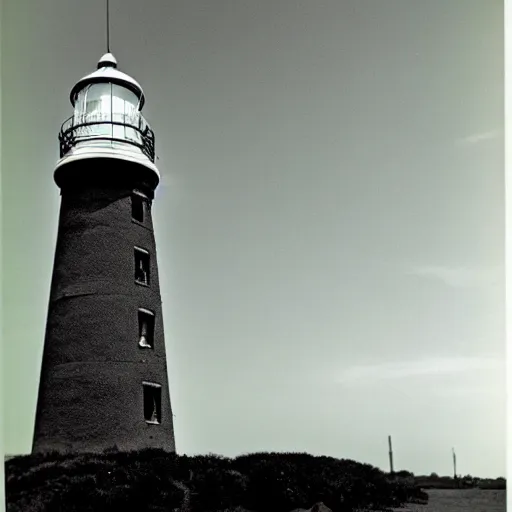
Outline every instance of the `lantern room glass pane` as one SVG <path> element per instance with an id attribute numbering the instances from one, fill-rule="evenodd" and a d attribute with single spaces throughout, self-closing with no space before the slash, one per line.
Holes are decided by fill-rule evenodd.
<path id="1" fill-rule="evenodd" d="M 123 123 L 125 125 L 138 126 L 139 122 L 138 114 L 139 100 L 136 94 L 129 90 L 119 85 L 113 85 L 113 103 L 114 121 Z M 140 135 L 135 129 L 124 126 L 114 126 L 115 137 L 142 143 Z"/>
<path id="2" fill-rule="evenodd" d="M 86 93 L 88 89 L 88 87 L 78 93 L 75 103 L 75 107 L 74 114 L 75 122 L 78 123 L 83 122 L 83 119 L 81 119 L 85 112 L 85 101 Z"/>
<path id="3" fill-rule="evenodd" d="M 88 86 L 77 95 L 75 106 L 74 121 L 75 125 L 87 124 L 76 129 L 75 133 L 78 138 L 109 137 L 120 140 L 128 140 L 142 145 L 142 139 L 138 130 L 129 126 L 139 127 L 139 99 L 135 93 L 119 85 L 107 83 L 99 83 Z"/>
<path id="4" fill-rule="evenodd" d="M 95 123 L 108 122 L 111 120 L 110 107 L 110 94 L 111 84 L 107 83 L 91 85 L 86 95 L 85 102 L 85 118 L 87 123 Z M 112 124 L 95 124 L 88 127 L 90 136 L 107 137 L 112 135 Z"/>

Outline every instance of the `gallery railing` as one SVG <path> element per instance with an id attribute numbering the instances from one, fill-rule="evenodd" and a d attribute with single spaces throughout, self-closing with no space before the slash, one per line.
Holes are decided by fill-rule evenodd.
<path id="1" fill-rule="evenodd" d="M 137 147 L 154 163 L 155 158 L 154 145 L 154 133 L 145 119 L 140 113 L 132 114 L 114 114 L 112 119 L 110 113 L 87 113 L 79 116 L 73 115 L 63 123 L 59 134 L 60 150 L 60 158 L 64 157 L 77 143 L 88 141 L 107 141 L 127 143 Z"/>

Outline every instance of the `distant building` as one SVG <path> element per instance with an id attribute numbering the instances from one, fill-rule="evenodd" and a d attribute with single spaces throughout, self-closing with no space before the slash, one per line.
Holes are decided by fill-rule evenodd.
<path id="1" fill-rule="evenodd" d="M 134 79 L 117 69 L 117 60 L 108 52 L 99 61 L 97 70 L 77 82 L 69 95 L 75 112 L 62 126 L 59 136 L 61 157 L 56 166 L 54 180 L 61 190 L 61 206 L 50 296 L 33 442 L 33 453 L 53 451 L 66 452 L 96 452 L 108 449 L 130 450 L 151 447 L 175 451 L 173 421 L 168 384 L 161 301 L 151 207 L 160 178 L 155 162 L 154 133 L 141 114 L 145 99 L 142 88 Z"/>

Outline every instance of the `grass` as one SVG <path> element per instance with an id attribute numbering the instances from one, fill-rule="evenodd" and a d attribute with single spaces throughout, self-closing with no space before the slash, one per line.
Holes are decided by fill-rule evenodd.
<path id="1" fill-rule="evenodd" d="M 404 508 L 398 509 L 401 512 L 506 512 L 506 490 L 491 490 L 475 488 L 461 490 L 449 489 L 434 489 L 428 490 L 429 500 L 427 505 L 408 505 Z"/>

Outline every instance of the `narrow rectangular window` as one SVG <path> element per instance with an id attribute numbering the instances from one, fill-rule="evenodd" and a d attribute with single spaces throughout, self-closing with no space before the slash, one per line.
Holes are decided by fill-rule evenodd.
<path id="1" fill-rule="evenodd" d="M 138 332 L 139 340 L 138 344 L 140 348 L 145 348 L 154 349 L 154 337 L 155 317 L 154 313 L 148 310 L 139 307 L 138 313 L 138 317 L 139 333 Z"/>
<path id="2" fill-rule="evenodd" d="M 140 223 L 144 223 L 144 199 L 141 195 L 137 194 L 133 194 L 132 197 L 131 210 L 132 208 L 132 218 Z"/>
<path id="3" fill-rule="evenodd" d="M 149 254 L 146 250 L 139 248 L 135 247 L 134 250 L 135 276 L 135 280 L 137 283 L 149 286 L 150 282 L 150 258 Z"/>
<path id="4" fill-rule="evenodd" d="M 152 424 L 161 424 L 161 385 L 149 382 L 143 382 L 143 399 L 144 417 L 146 422 Z"/>

